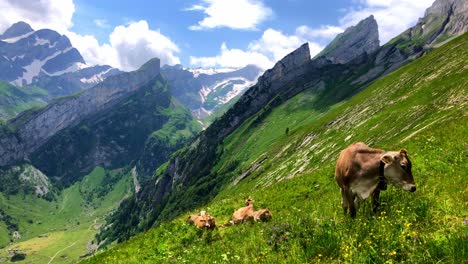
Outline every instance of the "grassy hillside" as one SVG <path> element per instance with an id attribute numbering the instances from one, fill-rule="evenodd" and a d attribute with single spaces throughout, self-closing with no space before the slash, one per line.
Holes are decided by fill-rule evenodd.
<path id="1" fill-rule="evenodd" d="M 9 83 L 4 81 L 0 81 L 0 118 L 8 119 L 15 116 L 21 112 L 29 109 L 43 106 L 46 104 L 44 100 L 47 95 L 47 91 L 34 86 L 18 87 L 14 86 Z"/>
<path id="2" fill-rule="evenodd" d="M 185 215 L 152 229 L 89 259 L 84 263 L 149 263 L 160 262 L 179 263 L 192 262 L 241 263 L 264 262 L 270 263 L 349 262 L 391 263 L 396 262 L 429 263 L 438 262 L 461 263 L 468 259 L 468 223 L 467 155 L 468 121 L 466 110 L 468 79 L 468 35 L 465 34 L 376 82 L 349 100 L 324 109 L 316 108 L 320 103 L 314 94 L 306 91 L 281 104 L 259 121 L 254 116 L 227 138 L 218 152 L 220 156 L 212 171 L 220 175 L 227 184 L 213 200 L 200 209 L 206 210 L 216 217 L 218 223 L 227 222 L 235 208 L 241 207 L 246 196 L 256 199 L 256 208 L 269 207 L 273 214 L 273 222 L 252 224 L 221 228 L 211 232 L 206 232 L 184 224 Z M 335 161 L 340 150 L 355 141 L 363 141 L 372 146 L 389 150 L 406 148 L 413 163 L 413 171 L 418 189 L 414 194 L 392 187 L 381 194 L 381 211 L 375 216 L 368 201 L 361 207 L 354 221 L 342 214 L 339 190 L 333 178 Z"/>
<path id="3" fill-rule="evenodd" d="M 120 201 L 127 195 L 131 194 L 133 188 L 130 170 L 119 170 L 107 171 L 100 167 L 96 167 L 91 173 L 75 184 L 64 190 L 51 201 L 38 198 L 33 195 L 22 192 L 12 195 L 0 193 L 0 208 L 3 212 L 0 223 L 0 247 L 6 247 L 0 251 L 0 260 L 12 257 L 7 253 L 8 249 L 17 248 L 23 250 L 27 255 L 25 262 L 32 263 L 46 263 L 57 253 L 54 263 L 69 263 L 79 258 L 80 255 L 87 253 L 86 244 L 93 239 L 98 227 L 104 223 L 104 214 L 117 207 Z M 10 243 L 12 230 L 19 230 L 22 239 Z"/>

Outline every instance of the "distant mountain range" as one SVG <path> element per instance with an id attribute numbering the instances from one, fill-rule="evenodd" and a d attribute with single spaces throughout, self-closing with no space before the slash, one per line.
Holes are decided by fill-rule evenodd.
<path id="1" fill-rule="evenodd" d="M 172 86 L 174 95 L 178 100 L 191 109 L 194 116 L 200 119 L 205 118 L 240 95 L 248 88 L 254 85 L 262 71 L 260 68 L 254 65 L 248 65 L 240 69 L 191 69 L 185 68 L 181 65 L 170 66 L 164 65 L 161 70 L 162 74 L 168 79 Z"/>
<path id="2" fill-rule="evenodd" d="M 79 51 L 71 45 L 70 41 L 66 36 L 49 29 L 34 30 L 26 22 L 16 22 L 0 36 L 0 80 L 8 82 L 17 87 L 33 86 L 42 89 L 43 93 L 23 96 L 19 93 L 9 94 L 0 94 L 0 118 L 10 118 L 29 107 L 44 105 L 53 98 L 70 95 L 93 86 L 110 76 L 123 72 L 108 65 L 101 65 L 93 66 L 87 65 Z M 258 67 L 250 65 L 242 69 L 184 69 L 182 65 L 170 66 L 165 65 L 162 69 L 162 73 L 169 81 L 176 97 L 184 104 L 191 109 L 194 115 L 200 119 L 206 117 L 253 85 L 261 71 Z"/>

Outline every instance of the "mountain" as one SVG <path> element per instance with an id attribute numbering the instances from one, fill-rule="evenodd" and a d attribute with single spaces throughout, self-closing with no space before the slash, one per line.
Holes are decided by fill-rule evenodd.
<path id="1" fill-rule="evenodd" d="M 220 110 L 222 106 L 228 103 L 233 99 L 241 95 L 244 91 L 255 83 L 256 79 L 261 74 L 261 69 L 254 65 L 249 65 L 240 69 L 190 69 L 184 68 L 180 65 L 170 66 L 164 65 L 161 70 L 173 87 L 174 95 L 178 100 L 191 109 L 192 113 L 199 119 L 203 119 L 210 115 L 215 111 Z"/>
<path id="2" fill-rule="evenodd" d="M 22 21 L 14 24 L 9 28 L 5 32 L 0 38 L 0 73 L 0 79 L 8 81 L 19 86 L 29 85 L 33 83 L 33 79 L 41 74 L 52 76 L 76 70 L 85 63 L 78 50 L 72 47 L 68 38 L 52 30 L 46 29 L 35 31 L 28 25 Z"/>
<path id="3" fill-rule="evenodd" d="M 155 148 L 160 152 L 155 156 L 151 152 L 152 162 L 140 162 L 147 166 L 138 166 L 140 172 L 147 172 L 151 176 L 154 169 L 165 161 L 167 157 L 198 129 L 192 122 L 192 117 L 176 99 L 172 97 L 168 82 L 160 76 L 159 59 L 152 59 L 137 71 L 111 76 L 96 86 L 69 97 L 60 98 L 37 110 L 28 111 L 9 121 L 1 137 L 0 160 L 2 166 L 9 165 L 23 161 L 29 161 L 48 176 L 58 179 L 65 186 L 72 183 L 99 165 L 113 168 L 122 167 L 139 158 L 148 138 L 148 148 Z"/>
<path id="4" fill-rule="evenodd" d="M 159 170 L 153 180 L 143 187 L 141 191 L 132 199 L 126 200 L 115 214 L 109 219 L 113 228 L 103 230 L 99 239 L 124 240 L 135 234 L 210 201 L 224 188 L 249 176 L 254 169 L 261 167 L 262 162 L 272 156 L 263 156 L 260 150 L 274 144 L 276 138 L 267 133 L 263 133 L 266 119 L 281 105 L 299 94 L 307 93 L 312 99 L 308 107 L 311 111 L 326 112 L 345 100 L 360 92 L 377 80 L 400 67 L 424 55 L 433 48 L 427 39 L 422 46 L 413 39 L 409 45 L 401 46 L 401 40 L 406 39 L 406 32 L 381 47 L 375 48 L 378 43 L 376 39 L 377 25 L 372 16 L 338 36 L 325 50 L 326 52 L 311 60 L 307 43 L 281 60 L 259 78 L 257 84 L 247 90 L 233 106 L 219 119 L 214 122 L 193 141 L 170 159 L 169 163 Z M 232 155 L 241 149 L 232 150 L 233 145 L 246 147 L 247 141 L 242 141 L 243 135 L 249 131 L 255 131 L 266 138 L 261 141 L 265 145 L 259 146 L 254 142 L 248 143 L 254 146 L 248 150 L 258 155 L 249 156 L 249 160 L 228 159 L 227 163 L 219 163 L 227 147 L 226 138 L 235 134 L 241 139 L 231 145 Z M 288 131 L 301 123 L 296 120 L 290 124 L 271 120 L 284 126 L 274 126 L 279 131 Z M 297 172 L 290 170 L 288 178 L 304 170 L 298 168 Z M 345 54 L 337 43 L 349 46 Z M 357 29 L 370 33 L 365 35 L 356 34 Z M 308 162 L 302 160 L 295 165 Z"/>
<path id="5" fill-rule="evenodd" d="M 323 50 L 315 57 L 324 57 L 334 63 L 346 63 L 350 61 L 360 54 L 366 52 L 370 54 L 376 51 L 379 47 L 377 24 L 373 16 L 372 15 L 363 20 L 356 25 L 349 28 L 344 32 L 337 35 L 335 39 Z"/>
<path id="6" fill-rule="evenodd" d="M 61 35 L 55 31 L 48 29 L 42 29 L 35 31 L 26 22 L 17 22 L 5 31 L 0 37 L 0 79 L 9 82 L 13 85 L 20 87 L 29 86 L 36 86 L 47 91 L 46 100 L 50 100 L 56 97 L 69 95 L 84 89 L 89 88 L 109 76 L 119 73 L 120 71 L 109 66 L 88 66 L 77 49 L 72 46 L 69 39 L 65 35 Z"/>
<path id="7" fill-rule="evenodd" d="M 102 251 L 82 263 L 169 263 L 173 262 L 204 263 L 220 262 L 235 263 L 247 261 L 263 263 L 363 263 L 408 262 L 415 263 L 436 262 L 463 263 L 466 259 L 466 209 L 461 205 L 467 203 L 466 182 L 467 95 L 468 75 L 468 34 L 466 33 L 377 80 L 355 96 L 327 107 L 320 107 L 320 97 L 314 90 L 306 90 L 286 100 L 273 109 L 255 126 L 258 115 L 252 116 L 225 139 L 218 149 L 210 178 L 190 179 L 197 184 L 186 185 L 177 177 L 175 185 L 193 196 L 184 198 L 194 202 L 201 197 L 213 195 L 212 181 L 224 181 L 219 192 L 171 221 L 163 221 L 155 227 L 107 250 Z M 340 204 L 341 196 L 333 176 L 336 159 L 343 148 L 356 141 L 363 141 L 374 147 L 390 150 L 406 148 L 412 160 L 414 176 L 418 190 L 412 194 L 390 185 L 380 196 L 382 203 L 379 213 L 373 214 L 370 201 L 364 202 L 355 220 L 344 216 Z M 255 198 L 255 209 L 270 208 L 273 220 L 266 223 L 248 223 L 205 231 L 185 223 L 188 214 L 206 210 L 216 218 L 216 223 L 226 223 L 247 197 Z M 176 200 L 177 196 L 168 196 L 166 205 Z M 127 220 L 137 221 L 137 217 L 127 214 Z M 151 189 L 161 188 L 160 184 L 152 184 Z M 177 210 L 177 205 L 165 211 Z M 182 162 L 184 157 L 179 155 L 178 162 Z"/>

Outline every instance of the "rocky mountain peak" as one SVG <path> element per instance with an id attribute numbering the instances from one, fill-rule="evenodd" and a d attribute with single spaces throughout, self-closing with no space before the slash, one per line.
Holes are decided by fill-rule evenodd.
<path id="1" fill-rule="evenodd" d="M 287 55 L 282 59 L 274 65 L 272 69 L 266 71 L 259 79 L 259 83 L 267 84 L 268 85 L 272 83 L 277 80 L 281 80 L 281 83 L 286 82 L 293 78 L 298 74 L 301 74 L 304 67 L 310 60 L 310 52 L 308 43 L 305 43 L 297 49 Z M 279 83 L 276 85 L 280 85 Z"/>
<path id="2" fill-rule="evenodd" d="M 433 5 L 426 10 L 424 18 L 420 19 L 417 25 L 421 24 L 422 29 L 427 35 L 432 34 L 431 39 L 432 43 L 435 43 L 438 38 L 445 38 L 448 36 L 458 36 L 468 31 L 468 1 L 464 0 L 438 0 L 433 3 Z"/>
<path id="3" fill-rule="evenodd" d="M 9 28 L 1 35 L 0 39 L 6 39 L 16 37 L 27 34 L 28 33 L 34 31 L 29 24 L 26 23 L 22 21 L 15 23 Z"/>
<path id="4" fill-rule="evenodd" d="M 141 66 L 138 70 L 139 72 L 143 72 L 148 76 L 156 76 L 160 71 L 160 59 L 158 58 L 152 58 Z"/>
<path id="5" fill-rule="evenodd" d="M 359 22 L 356 26 L 352 26 L 348 28 L 342 33 L 338 34 L 332 42 L 320 53 L 315 58 L 324 57 L 330 60 L 334 63 L 339 63 L 344 64 L 365 53 L 371 53 L 375 51 L 379 48 L 379 41 L 378 26 L 375 19 L 372 15 Z"/>

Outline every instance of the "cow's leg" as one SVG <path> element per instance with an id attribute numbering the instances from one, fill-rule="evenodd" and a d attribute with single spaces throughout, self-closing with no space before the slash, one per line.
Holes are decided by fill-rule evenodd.
<path id="1" fill-rule="evenodd" d="M 342 198 L 341 201 L 342 206 L 345 216 L 348 213 L 349 203 L 346 197 L 346 195 L 343 188 L 340 188 Z"/>
<path id="2" fill-rule="evenodd" d="M 343 188 L 342 191 L 342 197 L 344 202 L 347 206 L 347 208 L 349 211 L 350 216 L 353 218 L 356 216 L 356 209 L 354 201 L 354 196 L 352 192 L 347 188 Z"/>
<path id="3" fill-rule="evenodd" d="M 378 210 L 380 205 L 379 199 L 380 193 L 380 189 L 378 188 L 376 188 L 372 194 L 373 210 L 374 213 L 377 213 Z"/>

